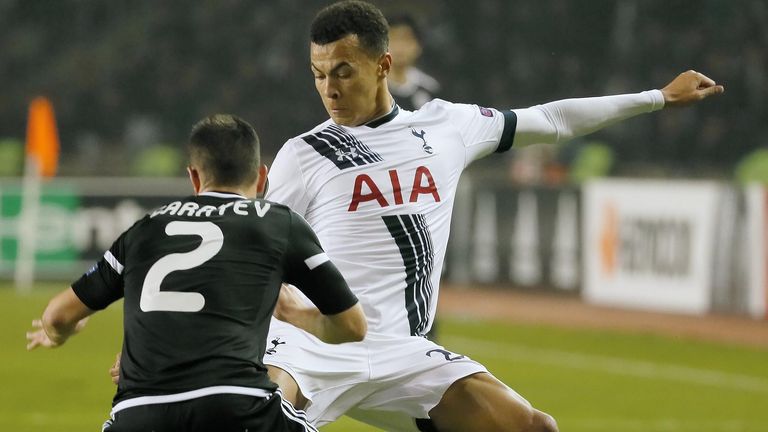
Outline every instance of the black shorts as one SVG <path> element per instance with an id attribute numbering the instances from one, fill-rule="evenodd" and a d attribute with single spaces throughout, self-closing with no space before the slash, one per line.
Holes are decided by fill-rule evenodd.
<path id="1" fill-rule="evenodd" d="M 231 394 L 217 394 L 179 402 L 136 406 L 119 411 L 104 425 L 103 432 L 242 432 L 246 431 L 251 432 L 316 432 L 315 428 L 308 423 L 302 411 L 295 410 L 290 404 L 282 400 L 278 392 L 268 398 Z"/>

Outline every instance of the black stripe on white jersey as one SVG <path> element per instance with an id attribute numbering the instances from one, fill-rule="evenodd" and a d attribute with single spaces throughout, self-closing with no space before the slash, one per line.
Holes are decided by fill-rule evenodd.
<path id="1" fill-rule="evenodd" d="M 379 162 L 383 160 L 380 155 L 372 151 L 369 147 L 354 136 L 339 126 L 335 125 L 331 125 L 325 130 L 331 133 L 337 135 L 340 140 L 349 146 L 355 147 L 359 149 L 359 152 L 365 160 L 369 163 Z"/>
<path id="2" fill-rule="evenodd" d="M 307 135 L 301 138 L 307 143 L 312 146 L 315 151 L 335 164 L 341 170 L 355 166 L 351 161 L 351 160 L 343 156 L 343 154 L 337 154 L 340 149 L 334 146 L 331 141 L 326 138 L 322 138 L 321 132 L 317 134 Z"/>
<path id="3" fill-rule="evenodd" d="M 411 335 L 420 336 L 426 333 L 429 320 L 429 307 L 433 289 L 431 283 L 431 278 L 434 262 L 434 251 L 430 234 L 424 216 L 420 214 L 409 215 L 383 216 L 382 218 L 399 249 L 405 268 L 406 277 L 405 302 L 410 327 Z"/>
<path id="4" fill-rule="evenodd" d="M 368 146 L 364 144 L 355 137 L 337 126 L 332 125 L 316 133 L 303 136 L 302 139 L 321 155 L 331 161 L 341 170 L 353 167 L 366 165 L 383 160 L 381 156 L 371 150 Z"/>

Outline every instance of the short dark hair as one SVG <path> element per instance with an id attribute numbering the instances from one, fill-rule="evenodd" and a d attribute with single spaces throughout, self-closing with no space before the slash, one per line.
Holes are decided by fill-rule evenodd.
<path id="1" fill-rule="evenodd" d="M 252 126 L 237 116 L 226 114 L 218 114 L 206 118 L 198 122 L 192 129 L 189 140 L 189 161 L 211 177 L 215 186 L 240 186 L 253 183 L 257 179 L 260 162 L 260 149 L 258 136 Z"/>
<path id="2" fill-rule="evenodd" d="M 312 42 L 319 45 L 325 45 L 341 39 L 349 35 L 358 35 L 361 47 L 370 54 L 377 57 L 387 52 L 389 42 L 387 21 L 380 10 L 370 3 L 354 0 L 348 0 L 336 3 L 326 7 L 317 14 L 311 25 L 310 36 Z"/>

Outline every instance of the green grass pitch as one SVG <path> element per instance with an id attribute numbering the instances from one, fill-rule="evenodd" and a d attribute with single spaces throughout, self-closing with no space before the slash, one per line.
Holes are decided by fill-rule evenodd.
<path id="1" fill-rule="evenodd" d="M 443 318 L 441 322 L 442 343 L 449 349 L 468 355 L 484 364 L 495 374 L 539 407 L 555 416 L 563 431 L 572 432 L 759 432 L 768 430 L 768 350 L 764 350 L 646 335 L 519 325 Z M 53 292 L 49 286 L 26 296 L 16 295 L 7 284 L 0 284 L 1 323 L 0 332 L 0 431 L 97 431 L 106 417 L 113 390 L 106 372 L 121 344 L 121 313 L 118 304 L 94 317 L 84 332 L 59 349 L 25 352 L 25 334 L 32 319 L 38 317 Z M 343 418 L 322 431 L 370 431 L 374 429 Z"/>

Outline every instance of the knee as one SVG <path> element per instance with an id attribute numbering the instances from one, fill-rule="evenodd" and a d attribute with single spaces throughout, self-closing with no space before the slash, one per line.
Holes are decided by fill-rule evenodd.
<path id="1" fill-rule="evenodd" d="M 543 412 L 536 410 L 535 409 L 532 418 L 530 432 L 558 432 L 559 430 L 555 419 L 551 416 Z"/>
<path id="2" fill-rule="evenodd" d="M 519 421 L 517 427 L 507 428 L 502 430 L 510 430 L 518 432 L 558 432 L 559 430 L 556 422 L 553 417 L 545 413 L 534 408 L 530 408 L 524 421 Z"/>

